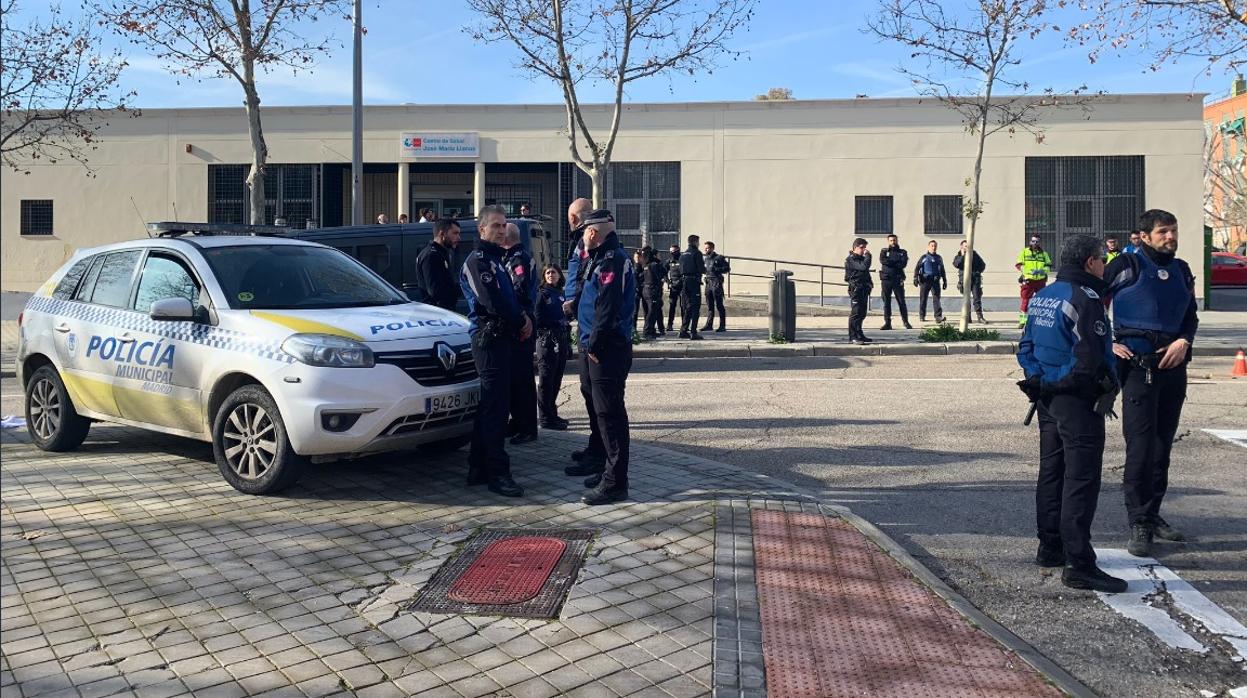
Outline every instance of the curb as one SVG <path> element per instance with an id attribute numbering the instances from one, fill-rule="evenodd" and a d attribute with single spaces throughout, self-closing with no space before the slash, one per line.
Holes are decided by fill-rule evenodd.
<path id="1" fill-rule="evenodd" d="M 819 357 L 925 356 L 1000 355 L 1013 355 L 1017 353 L 1017 341 L 996 342 L 875 344 L 862 346 L 850 344 L 828 343 L 758 344 L 728 345 L 701 344 L 665 347 L 657 346 L 634 345 L 633 353 L 634 359 L 729 358 Z M 1196 346 L 1192 349 L 1192 356 L 1197 358 L 1220 357 L 1236 357 L 1238 346 Z"/>

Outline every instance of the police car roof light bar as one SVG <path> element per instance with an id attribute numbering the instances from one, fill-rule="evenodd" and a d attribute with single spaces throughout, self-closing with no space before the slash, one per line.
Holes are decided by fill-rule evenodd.
<path id="1" fill-rule="evenodd" d="M 146 227 L 149 233 L 159 237 L 166 237 L 173 238 L 188 234 L 200 236 L 283 236 L 289 233 L 290 228 L 286 226 L 216 223 L 161 221 L 148 223 Z"/>

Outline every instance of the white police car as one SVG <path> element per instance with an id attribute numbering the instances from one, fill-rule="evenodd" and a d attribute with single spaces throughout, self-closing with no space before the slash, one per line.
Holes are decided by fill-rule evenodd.
<path id="1" fill-rule="evenodd" d="M 376 274 L 341 251 L 314 243 L 275 237 L 196 235 L 152 238 L 80 251 L 28 301 L 20 320 L 18 375 L 25 389 L 28 428 L 36 446 L 49 451 L 73 450 L 82 443 L 93 420 L 109 421 L 212 442 L 220 473 L 239 491 L 256 494 L 275 492 L 295 482 L 305 462 L 429 444 L 457 448 L 467 442 L 480 391 L 464 317 L 409 300 Z"/>

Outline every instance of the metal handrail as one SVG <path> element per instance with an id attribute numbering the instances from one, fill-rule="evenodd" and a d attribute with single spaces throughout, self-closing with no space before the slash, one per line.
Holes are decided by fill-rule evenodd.
<path id="1" fill-rule="evenodd" d="M 819 305 L 824 306 L 826 297 L 825 287 L 829 285 L 835 287 L 847 287 L 846 282 L 830 281 L 826 280 L 825 274 L 828 269 L 837 270 L 844 270 L 842 265 L 831 265 L 807 262 L 738 256 L 727 256 L 730 260 L 768 263 L 772 264 L 772 272 L 779 271 L 780 265 L 789 266 L 812 267 L 819 269 L 819 276 L 817 280 L 799 278 L 795 276 L 791 277 L 791 281 L 801 283 L 817 283 L 819 290 Z M 727 297 L 731 297 L 731 276 L 765 279 L 773 279 L 773 274 L 769 276 L 736 272 L 732 272 L 727 275 L 725 288 Z"/>

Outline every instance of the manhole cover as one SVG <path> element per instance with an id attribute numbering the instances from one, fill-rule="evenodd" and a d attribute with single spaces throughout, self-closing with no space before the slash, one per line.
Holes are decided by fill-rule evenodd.
<path id="1" fill-rule="evenodd" d="M 419 593 L 407 610 L 437 613 L 504 616 L 533 618 L 556 618 L 585 558 L 594 531 L 573 529 L 485 529 L 468 539 L 459 553 L 445 563 Z"/>

